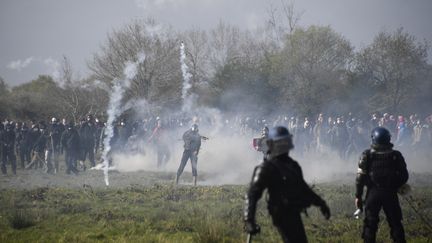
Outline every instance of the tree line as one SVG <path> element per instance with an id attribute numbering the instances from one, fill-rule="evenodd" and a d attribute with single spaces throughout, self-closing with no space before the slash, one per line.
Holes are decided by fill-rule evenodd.
<path id="1" fill-rule="evenodd" d="M 106 109 L 113 80 L 124 80 L 124 66 L 129 61 L 136 61 L 140 52 L 144 52 L 147 58 L 138 68 L 138 72 L 127 91 L 124 102 L 134 99 L 145 99 L 156 113 L 171 109 L 178 109 L 181 104 L 182 76 L 180 60 L 180 42 L 184 43 L 186 50 L 186 60 L 191 78 L 192 87 L 189 92 L 196 94 L 198 106 L 217 107 L 223 111 L 268 114 L 275 112 L 287 112 L 291 114 L 310 115 L 320 113 L 340 113 L 354 111 L 358 113 L 387 112 L 428 114 L 432 105 L 432 67 L 428 62 L 428 43 L 417 39 L 402 28 L 389 32 L 385 31 L 378 33 L 370 44 L 357 50 L 344 36 L 328 26 L 298 26 L 292 12 L 285 24 L 269 21 L 255 31 L 246 30 L 221 22 L 215 28 L 208 30 L 193 29 L 178 32 L 151 19 L 134 21 L 108 34 L 107 39 L 88 61 L 91 76 L 83 78 L 76 78 L 66 56 L 63 61 L 61 83 L 44 74 L 25 84 L 10 88 L 6 86 L 4 80 L 0 79 L 0 116 L 22 119 L 43 119 L 55 115 L 77 120 L 89 113 L 103 115 Z"/>

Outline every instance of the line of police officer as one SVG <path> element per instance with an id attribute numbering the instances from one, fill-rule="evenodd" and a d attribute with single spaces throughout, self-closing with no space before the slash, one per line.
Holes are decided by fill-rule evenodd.
<path id="1" fill-rule="evenodd" d="M 5 123 L 0 123 L 0 145 L 1 169 L 3 174 L 7 174 L 7 164 L 11 164 L 12 173 L 16 174 L 17 163 L 16 154 L 18 154 L 21 162 L 21 168 L 34 169 L 42 168 L 46 173 L 57 173 L 59 170 L 59 158 L 61 154 L 65 154 L 66 168 L 66 174 L 78 173 L 77 164 L 78 160 L 84 161 L 88 158 L 91 166 L 95 166 L 95 151 L 97 150 L 103 131 L 103 126 L 94 119 L 92 115 L 88 115 L 86 120 L 77 126 L 72 122 L 66 123 L 65 119 L 60 123 L 56 118 L 52 118 L 51 123 L 47 124 L 40 122 L 39 124 L 32 122 L 30 128 L 24 123 L 15 123 L 7 121 Z"/>

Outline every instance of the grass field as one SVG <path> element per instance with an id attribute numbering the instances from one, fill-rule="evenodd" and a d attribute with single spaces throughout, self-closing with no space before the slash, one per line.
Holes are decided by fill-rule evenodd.
<path id="1" fill-rule="evenodd" d="M 131 184 L 116 188 L 92 187 L 85 184 L 72 187 L 61 186 L 20 188 L 13 189 L 2 186 L 0 193 L 0 242 L 211 242 L 245 242 L 246 236 L 242 229 L 243 200 L 247 185 L 203 186 L 194 187 L 186 185 L 174 187 L 172 183 L 173 173 L 153 173 L 141 172 L 142 176 L 163 179 L 145 185 Z M 350 183 L 339 183 L 314 184 L 314 190 L 326 199 L 332 211 L 332 219 L 325 221 L 316 208 L 309 208 L 308 217 L 304 216 L 304 222 L 310 242 L 361 242 L 360 235 L 362 221 L 353 219 L 352 214 L 354 210 L 353 202 L 354 186 Z M 429 183 L 431 176 L 419 175 L 414 180 L 410 201 L 425 219 L 432 219 L 432 187 Z M 432 233 L 414 210 L 410 207 L 405 199 L 401 198 L 408 242 L 432 242 Z M 266 202 L 262 199 L 259 205 L 257 220 L 262 229 L 262 233 L 253 239 L 257 242 L 280 242 L 279 236 L 271 224 L 266 208 Z M 378 242 L 391 242 L 385 216 L 381 216 Z M 80 179 L 79 175 L 74 180 Z"/>

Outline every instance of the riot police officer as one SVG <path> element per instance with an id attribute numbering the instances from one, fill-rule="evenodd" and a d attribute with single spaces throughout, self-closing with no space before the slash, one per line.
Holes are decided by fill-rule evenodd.
<path id="1" fill-rule="evenodd" d="M 365 216 L 362 237 L 366 243 L 370 243 L 375 242 L 379 219 L 379 213 L 382 207 L 385 214 L 391 230 L 391 236 L 395 243 L 406 242 L 403 226 L 401 222 L 402 218 L 402 213 L 397 194 L 398 189 L 408 181 L 408 173 L 404 158 L 400 152 L 392 149 L 394 145 L 390 142 L 391 138 L 390 132 L 386 129 L 382 127 L 376 127 L 371 134 L 372 143 L 371 148 L 364 151 L 361 156 L 356 181 L 356 197 L 355 201 L 357 208 L 362 209 L 362 198 L 364 186 L 368 187 L 365 200 Z"/>
<path id="2" fill-rule="evenodd" d="M 86 167 L 85 167 L 84 163 L 85 162 L 87 155 L 88 157 L 91 165 L 93 168 L 96 164 L 95 163 L 95 159 L 94 155 L 96 140 L 97 133 L 97 129 L 96 125 L 94 121 L 93 115 L 89 114 L 86 121 L 82 123 L 78 131 L 80 140 L 81 158 L 77 157 L 76 159 L 80 159 L 83 163 L 84 171 Z"/>
<path id="3" fill-rule="evenodd" d="M 292 136 L 285 127 L 280 126 L 271 129 L 267 139 L 268 153 L 263 163 L 255 168 L 249 190 L 246 196 L 246 201 L 244 218 L 245 222 L 245 230 L 250 234 L 254 234 L 258 233 L 260 229 L 255 220 L 256 205 L 264 190 L 268 189 L 268 209 L 274 224 L 278 230 L 284 242 L 293 242 L 298 243 L 307 242 L 306 236 L 300 213 L 308 207 L 312 205 L 318 206 L 327 220 L 330 216 L 330 210 L 325 201 L 312 190 L 303 179 L 302 171 L 300 165 L 289 156 L 289 151 L 294 148 L 292 140 Z"/>
<path id="4" fill-rule="evenodd" d="M 73 122 L 70 122 L 66 130 L 62 133 L 61 140 L 61 153 L 65 152 L 66 172 L 66 174 L 71 174 L 72 171 L 74 174 L 78 174 L 76 163 L 79 156 L 81 139 L 80 138 L 78 131 L 76 130 Z"/>
<path id="5" fill-rule="evenodd" d="M 3 174 L 6 174 L 7 172 L 6 164 L 10 161 L 12 169 L 13 174 L 16 174 L 16 164 L 15 147 L 15 143 L 16 135 L 14 129 L 14 125 L 11 123 L 7 123 L 5 127 L 5 130 L 1 132 L 1 136 L 0 141 L 1 142 L 0 146 L 2 146 L 2 161 L 1 170 Z"/>
<path id="6" fill-rule="evenodd" d="M 49 139 L 50 145 L 47 149 L 47 156 L 46 160 L 55 167 L 53 172 L 56 173 L 59 171 L 59 164 L 60 144 L 61 136 L 65 128 L 64 128 L 62 124 L 58 122 L 57 118 L 53 117 L 51 121 L 51 123 L 49 127 L 49 132 L 50 136 Z"/>

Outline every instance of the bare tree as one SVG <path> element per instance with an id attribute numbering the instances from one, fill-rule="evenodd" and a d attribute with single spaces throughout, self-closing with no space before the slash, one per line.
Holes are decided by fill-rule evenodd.
<path id="1" fill-rule="evenodd" d="M 72 82 L 73 77 L 73 73 L 72 66 L 69 60 L 66 55 L 63 55 L 63 58 L 61 64 L 61 75 L 62 80 L 61 80 L 63 84 L 70 85 Z"/>
<path id="2" fill-rule="evenodd" d="M 267 34 L 274 43 L 273 44 L 281 47 L 283 43 L 284 36 L 292 34 L 297 27 L 303 13 L 304 12 L 296 12 L 294 2 L 285 0 L 280 0 L 280 6 L 275 6 L 270 2 L 267 9 L 268 20 L 266 22 L 266 30 Z"/>
<path id="3" fill-rule="evenodd" d="M 192 78 L 192 85 L 195 86 L 201 82 L 209 80 L 210 75 L 209 73 L 210 67 L 210 63 L 209 59 L 210 55 L 210 49 L 208 43 L 209 42 L 207 32 L 200 30 L 192 30 L 184 33 L 182 39 L 184 42 L 186 47 L 187 61 Z"/>
<path id="4" fill-rule="evenodd" d="M 211 63 L 214 71 L 222 67 L 226 64 L 234 59 L 238 58 L 240 55 L 239 49 L 240 41 L 240 30 L 237 28 L 226 24 L 221 21 L 216 28 L 210 31 L 210 42 L 209 44 L 211 49 L 210 58 Z"/>
<path id="5" fill-rule="evenodd" d="M 146 57 L 145 61 L 139 65 L 137 76 L 131 81 L 131 85 L 127 92 L 129 98 L 144 98 L 150 101 L 157 101 L 163 103 L 175 103 L 179 98 L 181 83 L 180 67 L 178 53 L 180 42 L 171 29 L 160 25 L 151 19 L 143 21 L 136 21 L 108 35 L 107 42 L 101 47 L 101 51 L 93 55 L 93 60 L 87 64 L 93 72 L 96 78 L 110 85 L 114 79 L 122 80 L 124 76 L 123 72 L 126 62 L 138 60 L 138 55 L 143 52 Z"/>

